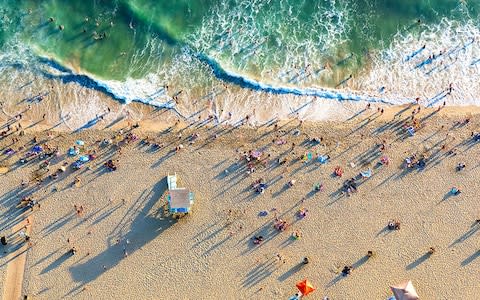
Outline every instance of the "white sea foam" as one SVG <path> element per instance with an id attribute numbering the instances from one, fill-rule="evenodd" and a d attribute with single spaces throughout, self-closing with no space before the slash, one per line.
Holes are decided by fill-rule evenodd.
<path id="1" fill-rule="evenodd" d="M 188 39 L 195 50 L 211 57 L 223 65 L 228 66 L 240 73 L 256 74 L 264 81 L 275 81 L 279 83 L 291 83 L 301 86 L 306 86 L 316 82 L 326 74 L 320 72 L 328 59 L 338 55 L 340 46 L 345 42 L 349 29 L 349 19 L 352 15 L 351 8 L 334 0 L 320 2 L 315 6 L 311 8 L 312 14 L 308 20 L 302 20 L 299 15 L 301 11 L 291 10 L 291 4 L 280 1 L 280 5 L 273 5 L 267 1 L 249 1 L 241 2 L 233 8 L 229 6 L 227 2 L 223 2 L 208 16 L 204 20 L 201 26 Z M 304 74 L 306 69 L 311 70 L 312 75 Z M 309 33 L 308 37 L 301 38 L 305 33 Z M 285 22 L 285 16 L 288 16 L 288 22 Z"/>
<path id="2" fill-rule="evenodd" d="M 372 65 L 356 82 L 356 88 L 365 91 L 376 92 L 392 99 L 399 99 L 393 103 L 402 104 L 404 99 L 414 99 L 419 96 L 423 104 L 427 106 L 441 105 L 445 100 L 448 105 L 480 105 L 480 30 L 477 24 L 470 23 L 461 25 L 455 22 L 444 19 L 439 25 L 425 28 L 420 35 L 407 34 L 398 34 L 390 46 L 373 57 Z M 454 89 L 451 94 L 445 97 L 443 93 L 451 83 Z M 384 92 L 380 93 L 380 88 L 384 86 Z"/>
<path id="3" fill-rule="evenodd" d="M 215 38 L 227 43 L 236 39 L 238 54 L 242 45 L 246 47 L 260 33 L 253 31 L 251 36 L 236 35 L 236 28 L 226 31 L 233 18 L 237 18 L 239 14 L 232 14 L 218 20 L 222 27 L 213 35 L 208 27 L 201 29 L 191 49 L 188 45 L 169 62 L 143 78 L 128 78 L 124 80 L 106 80 L 80 71 L 76 73 L 51 57 L 38 57 L 38 49 L 34 51 L 27 47 L 20 47 L 21 43 L 13 43 L 10 49 L 0 54 L 1 83 L 9 81 L 16 83 L 7 87 L 13 94 L 21 83 L 35 82 L 22 88 L 23 96 L 32 96 L 42 90 L 42 80 L 49 80 L 57 86 L 63 86 L 65 90 L 59 88 L 59 97 L 68 95 L 69 103 L 62 103 L 61 114 L 76 112 L 81 118 L 73 121 L 75 127 L 104 111 L 96 92 L 101 91 L 124 103 L 140 102 L 158 107 L 176 109 L 182 116 L 190 117 L 203 108 L 210 99 L 215 104 L 209 113 L 215 114 L 220 122 L 228 118 L 227 112 L 232 112 L 234 116 L 230 121 L 237 121 L 247 115 L 260 122 L 276 117 L 280 118 L 297 117 L 313 120 L 344 119 L 350 116 L 367 102 L 375 102 L 381 104 L 402 104 L 411 102 L 419 96 L 425 105 L 439 105 L 446 99 L 448 105 L 480 105 L 478 93 L 480 89 L 480 30 L 474 23 L 460 24 L 444 20 L 439 25 L 423 29 L 420 34 L 398 34 L 389 46 L 377 53 L 371 53 L 371 64 L 366 70 L 349 82 L 349 87 L 357 90 L 329 89 L 315 86 L 316 79 L 293 82 L 289 81 L 290 62 L 285 63 L 284 68 L 274 72 L 263 70 L 259 73 L 252 73 L 247 66 L 254 57 L 246 56 L 243 67 L 227 59 L 210 44 Z M 307 59 L 310 54 L 314 57 L 317 53 L 308 53 L 295 57 L 293 49 L 287 59 Z M 156 51 L 153 44 L 138 53 L 138 58 Z M 342 26 L 330 37 L 342 40 Z M 444 97 L 445 90 L 452 82 L 454 90 L 450 96 Z M 176 94 L 180 99 L 178 106 L 172 98 Z M 262 3 L 252 2 L 253 7 L 260 8 Z M 316 47 L 319 42 L 306 41 Z M 434 54 L 436 58 L 429 61 L 428 57 Z M 170 85 L 168 92 L 164 85 Z M 424 44 L 426 49 L 420 51 Z M 301 62 L 296 60 L 290 64 Z M 203 48 L 206 52 L 199 52 Z"/>

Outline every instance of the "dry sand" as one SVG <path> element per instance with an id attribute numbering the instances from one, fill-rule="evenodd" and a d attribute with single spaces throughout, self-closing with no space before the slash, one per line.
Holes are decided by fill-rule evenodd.
<path id="1" fill-rule="evenodd" d="M 6 273 L 4 290 L 3 299 L 17 299 L 21 297 L 27 252 L 30 244 L 22 241 L 16 245 L 21 246 L 14 250 L 11 248 L 9 248 L 9 255 L 7 256 L 8 264 L 6 269 Z M 23 230 L 27 235 L 31 235 L 31 223 L 34 217 L 30 216 L 28 218 L 28 223 L 26 220 L 18 223 L 12 227 L 12 233 L 16 233 Z"/>
<path id="2" fill-rule="evenodd" d="M 470 133 L 478 129 L 480 115 L 473 115 L 468 125 L 452 127 L 465 110 L 430 115 L 434 110 L 422 111 L 425 126 L 413 137 L 406 137 L 399 128 L 403 119 L 409 118 L 412 109 L 405 108 L 403 115 L 394 117 L 398 110 L 387 111 L 382 117 L 371 109 L 343 123 L 328 122 L 298 125 L 298 121 L 285 122 L 275 133 L 272 126 L 255 129 L 207 128 L 182 130 L 176 127 L 165 133 L 151 121 L 134 130 L 141 138 L 147 136 L 165 145 L 160 151 L 136 142 L 123 146 L 120 154 L 111 146 L 99 148 L 98 158 L 81 170 L 62 174 L 54 181 L 47 180 L 39 185 L 32 182 L 25 192 L 41 202 L 41 208 L 36 210 L 32 233 L 33 246 L 28 252 L 23 291 L 37 299 L 251 299 L 287 299 L 296 292 L 295 283 L 307 277 L 317 288 L 309 299 L 385 299 L 390 295 L 389 286 L 411 278 L 422 299 L 477 299 L 480 279 L 480 224 L 473 224 L 480 216 L 480 207 L 477 197 L 480 191 L 479 145 L 471 142 Z M 28 179 L 41 162 L 20 166 L 0 178 L 0 231 L 5 235 L 19 218 L 15 205 L 22 193 L 17 189 L 22 179 Z M 165 175 L 177 172 L 181 185 L 194 191 L 196 199 L 193 214 L 177 221 L 163 214 L 161 197 L 166 188 Z M 96 149 L 95 142 L 113 136 L 112 132 L 93 129 L 75 134 L 64 134 L 47 142 L 52 146 L 59 145 L 62 154 L 78 139 L 85 140 L 88 149 Z M 261 167 L 248 176 L 239 160 L 243 151 L 262 149 L 271 156 L 265 169 Z M 345 179 L 355 176 L 370 165 L 374 175 L 359 185 L 358 193 L 348 197 L 339 193 Z M 424 170 L 400 168 L 406 156 L 414 153 L 427 153 L 430 157 Z M 332 159 L 325 165 L 295 161 L 307 151 L 330 155 Z M 383 139 L 388 143 L 385 153 L 391 159 L 388 166 L 375 167 L 382 154 L 377 146 Z M 249 186 L 259 177 L 269 184 L 264 194 L 255 194 Z M 273 227 L 275 215 L 292 224 L 286 232 L 277 232 Z M 119 169 L 113 172 L 106 171 L 103 162 L 111 156 L 119 160 Z M 387 231 L 386 226 L 390 219 L 401 220 L 400 231 Z M 0 275 L 4 279 L 9 257 L 4 254 L 0 257 Z M 56 170 L 65 159 L 71 163 L 74 159 L 62 156 L 53 161 L 50 170 Z M 271 143 L 276 134 L 283 135 L 289 144 L 278 146 Z M 354 265 L 354 272 L 346 278 L 339 273 L 344 265 Z M 342 166 L 346 172 L 342 178 L 332 178 L 333 167 Z M 323 143 L 314 146 L 304 142 L 313 137 L 323 137 Z M 263 235 L 266 240 L 260 245 L 252 245 L 253 235 Z M 459 196 L 449 196 L 448 192 L 453 185 L 463 189 Z M 312 188 L 316 182 L 325 184 L 325 191 L 313 193 Z M 201 135 L 192 146 L 186 140 L 195 131 Z M 287 156 L 289 161 L 281 167 L 275 162 L 279 155 Z M 455 166 L 460 160 L 466 163 L 466 169 L 456 173 Z M 75 215 L 74 204 L 86 208 L 82 216 Z M 300 220 L 296 213 L 302 208 L 308 209 L 308 215 Z M 290 239 L 294 229 L 304 234 L 300 240 Z M 27 143 L 33 136 L 26 134 L 14 147 Z M 186 147 L 176 154 L 170 151 L 181 143 Z M 309 256 L 310 264 L 303 266 L 299 264 L 304 256 Z M 76 255 L 66 254 L 73 245 L 79 249 Z M 3 150 L 11 141 L 9 136 L 1 142 Z M 425 255 L 431 246 L 437 251 L 432 256 Z M 297 180 L 293 187 L 285 188 L 290 179 Z M 46 133 L 37 133 L 39 140 L 48 139 Z M 82 181 L 76 186 L 72 184 L 76 175 Z M 374 251 L 374 257 L 366 259 L 368 250 Z M 284 263 L 277 260 L 277 253 L 286 259 Z M 0 280 L 0 293 L 7 286 Z M 216 133 L 220 134 L 216 141 L 209 138 Z M 10 165 L 17 157 L 2 162 Z M 260 211 L 269 211 L 267 216 L 259 216 Z M 447 154 L 454 147 L 458 155 Z M 111 128 L 123 127 L 124 123 L 120 122 Z M 292 141 L 298 146 L 290 152 Z M 300 135 L 292 134 L 298 128 Z"/>

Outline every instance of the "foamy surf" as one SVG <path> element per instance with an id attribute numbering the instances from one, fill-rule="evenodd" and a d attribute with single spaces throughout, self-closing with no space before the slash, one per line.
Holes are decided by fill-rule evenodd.
<path id="1" fill-rule="evenodd" d="M 247 88 L 255 91 L 283 95 L 310 96 L 340 101 L 361 101 L 388 104 L 395 104 L 388 99 L 370 96 L 366 94 L 350 92 L 348 91 L 318 88 L 304 88 L 292 86 L 280 86 L 261 82 L 235 72 L 228 70 L 220 65 L 219 63 L 212 58 L 202 54 L 195 55 L 201 61 L 209 65 L 216 78 L 243 88 Z M 407 101 L 407 99 L 403 99 L 402 100 Z"/>
<path id="2" fill-rule="evenodd" d="M 382 93 L 389 98 L 400 97 L 409 97 L 414 98 L 419 97 L 422 104 L 429 107 L 440 105 L 445 101 L 447 105 L 480 105 L 480 97 L 479 93 L 480 87 L 480 66 L 477 62 L 480 57 L 480 30 L 477 25 L 471 22 L 464 24 L 443 19 L 439 25 L 426 28 L 419 36 L 408 34 L 398 34 L 390 46 L 373 56 L 371 67 L 358 78 L 355 88 L 363 90 L 379 90 L 383 88 Z M 453 91 L 448 94 L 444 92 L 452 85 Z"/>
<path id="3" fill-rule="evenodd" d="M 348 39 L 348 32 L 351 31 L 352 8 L 348 2 L 327 1 L 309 4 L 311 13 L 308 18 L 299 11 L 289 6 L 288 1 L 280 0 L 280 8 L 265 1 L 240 1 L 239 5 L 233 9 L 224 1 L 210 13 L 215 17 L 206 17 L 195 32 L 187 37 L 188 42 L 195 51 L 201 53 L 239 73 L 246 74 L 255 74 L 268 82 L 273 81 L 279 84 L 293 84 L 303 87 L 320 82 L 332 81 L 342 70 L 334 70 L 334 72 L 321 72 L 326 64 L 339 57 L 348 57 L 348 49 L 341 50 Z M 311 75 L 301 74 L 307 69 L 312 70 Z M 308 32 L 308 38 L 298 38 Z M 287 26 L 284 21 L 286 17 L 289 21 Z M 347 63 L 354 64 L 353 58 Z"/>
<path id="4" fill-rule="evenodd" d="M 65 82 L 73 82 L 89 88 L 98 90 L 125 104 L 133 102 L 139 102 L 157 107 L 170 109 L 175 107 L 175 102 L 169 94 L 164 83 L 166 79 L 152 73 L 140 79 L 128 78 L 124 81 L 100 79 L 89 73 L 78 73 L 53 57 L 37 56 L 34 68 L 39 74 L 51 79 L 59 80 Z M 282 95 L 309 96 L 341 101 L 360 101 L 389 104 L 398 103 L 387 98 L 371 96 L 365 93 L 336 89 L 329 89 L 314 87 L 299 87 L 292 84 L 286 85 L 281 85 L 274 83 L 267 83 L 251 78 L 246 74 L 242 74 L 226 68 L 212 57 L 201 53 L 195 53 L 190 49 L 183 51 L 182 56 L 190 56 L 189 61 L 193 58 L 209 68 L 209 73 L 217 79 L 227 83 L 259 92 Z M 26 60 L 22 63 L 16 62 L 26 68 L 30 61 Z M 180 64 L 180 60 L 186 61 L 185 57 L 178 57 L 175 63 Z M 190 66 L 196 67 L 194 63 Z M 161 74 L 167 76 L 171 74 Z M 406 98 L 401 100 L 408 101 Z"/>
<path id="5" fill-rule="evenodd" d="M 43 64 L 44 68 L 42 68 L 43 75 L 53 79 L 76 82 L 81 85 L 86 85 L 91 88 L 100 90 L 110 95 L 115 99 L 119 100 L 126 104 L 133 102 L 139 102 L 157 107 L 170 109 L 175 107 L 175 101 L 169 96 L 165 87 L 158 84 L 155 74 L 149 74 L 146 78 L 138 79 L 133 79 L 129 78 L 125 81 L 107 80 L 98 79 L 89 74 L 77 74 L 51 59 L 43 58 L 38 61 Z M 233 85 L 259 92 L 282 95 L 309 96 L 339 101 L 360 101 L 376 103 L 391 104 L 399 103 L 388 99 L 371 96 L 358 92 L 354 92 L 342 90 L 326 89 L 313 87 L 309 88 L 303 88 L 292 86 L 284 86 L 265 83 L 252 79 L 245 75 L 234 72 L 223 67 L 214 59 L 203 54 L 194 54 L 196 58 L 210 67 L 212 73 L 217 79 Z M 407 99 L 400 99 L 406 103 Z"/>
<path id="6" fill-rule="evenodd" d="M 139 79 L 128 78 L 124 81 L 114 80 L 106 80 L 95 78 L 94 75 L 86 73 L 77 73 L 51 58 L 45 57 L 39 57 L 37 68 L 42 75 L 50 79 L 59 80 L 65 82 L 73 82 L 86 87 L 100 91 L 125 104 L 133 102 L 140 102 L 161 108 L 165 108 L 169 109 L 174 107 L 174 100 L 168 95 L 165 87 L 156 82 L 156 78 L 152 73 L 145 78 Z"/>
<path id="7" fill-rule="evenodd" d="M 359 23 L 359 19 L 371 17 L 372 10 L 362 9 L 356 1 L 324 1 L 306 5 L 282 0 L 274 5 L 261 1 L 237 1 L 233 7 L 226 0 L 216 3 L 190 27 L 165 23 L 160 16 L 167 12 L 156 10 L 160 15 L 154 15 L 138 7 L 128 24 L 109 25 L 104 22 L 121 22 L 116 16 L 117 7 L 102 6 L 108 17 L 89 21 L 79 20 L 90 32 L 74 34 L 74 21 L 61 31 L 57 29 L 58 25 L 46 22 L 47 17 L 33 14 L 25 19 L 23 26 L 39 26 L 27 29 L 28 41 L 11 41 L 0 55 L 0 70 L 6 71 L 1 82 L 8 82 L 10 73 L 14 79 L 22 78 L 22 83 L 16 86 L 27 98 L 48 92 L 50 87 L 56 91 L 56 96 L 66 98 L 58 101 L 62 117 L 70 113 L 83 114 L 74 124 L 86 123 L 106 109 L 97 93 L 103 94 L 124 104 L 138 102 L 159 108 L 172 109 L 185 118 L 197 117 L 200 111 L 213 114 L 218 122 L 228 120 L 234 122 L 248 115 L 254 120 L 262 121 L 272 117 L 287 118 L 294 116 L 309 120 L 346 119 L 368 102 L 380 105 L 398 105 L 412 102 L 419 96 L 424 106 L 451 105 L 480 105 L 478 76 L 480 72 L 479 33 L 478 24 L 461 8 L 443 9 L 443 15 L 450 14 L 438 24 L 426 23 L 418 24 L 407 15 L 397 21 L 403 25 L 396 35 L 382 36 L 375 31 L 375 24 Z M 126 36 L 133 44 L 131 52 L 115 49 L 116 35 Z M 93 26 L 97 39 L 104 30 L 110 37 L 100 41 L 93 39 L 90 31 Z M 37 31 L 48 40 L 40 42 L 29 35 Z M 80 52 L 71 51 L 68 41 L 72 41 Z M 15 105 L 11 104 L 8 113 L 16 113 Z M 453 87 L 453 93 L 445 93 L 451 83 Z M 99 59 L 102 68 L 91 64 Z M 97 13 L 97 9 L 87 7 L 89 12 Z M 453 22 L 450 18 L 455 14 L 458 20 Z M 359 24 L 363 26 L 359 32 L 355 31 Z M 6 87 L 13 95 L 16 90 Z"/>
<path id="8" fill-rule="evenodd" d="M 333 109 L 345 106 L 345 102 L 360 102 L 355 107 L 364 106 L 367 102 L 371 103 L 392 105 L 409 103 L 413 102 L 414 98 L 399 94 L 384 93 L 384 97 L 376 95 L 373 90 L 356 91 L 310 87 L 305 88 L 292 85 L 280 85 L 273 83 L 265 83 L 228 69 L 212 58 L 200 53 L 191 55 L 202 64 L 208 66 L 210 72 L 216 79 L 245 90 L 251 90 L 244 93 L 243 99 L 250 99 L 247 101 L 242 99 L 241 93 L 229 95 L 230 99 L 225 99 L 226 95 L 222 96 L 224 105 L 238 117 L 232 120 L 236 120 L 246 115 L 251 115 L 259 121 L 264 121 L 270 117 L 264 113 L 257 116 L 251 112 L 266 105 L 275 108 L 275 112 L 270 114 L 282 118 L 297 117 L 304 107 L 309 107 L 309 113 L 302 113 L 302 118 L 315 120 L 346 119 L 351 111 L 347 109 L 344 113 L 337 113 L 343 110 Z M 74 83 L 86 88 L 102 92 L 123 103 L 139 102 L 159 108 L 174 109 L 182 116 L 187 117 L 193 115 L 198 106 L 194 106 L 187 109 L 183 106 L 179 108 L 156 74 L 150 74 L 146 77 L 141 79 L 128 79 L 124 81 L 98 79 L 90 74 L 79 74 L 51 58 L 39 57 L 35 68 L 39 74 L 49 79 L 55 80 L 65 83 Z M 77 115 L 81 112 L 87 118 L 93 114 L 77 108 L 66 105 L 66 109 Z M 214 112 L 219 122 L 225 121 L 228 115 Z M 258 98 L 268 101 L 264 104 L 249 98 Z M 212 101 L 216 101 L 216 93 L 208 96 Z M 331 111 L 331 116 L 326 115 L 325 111 Z M 327 106 L 326 102 L 333 102 Z M 322 106 L 317 105 L 322 102 Z"/>

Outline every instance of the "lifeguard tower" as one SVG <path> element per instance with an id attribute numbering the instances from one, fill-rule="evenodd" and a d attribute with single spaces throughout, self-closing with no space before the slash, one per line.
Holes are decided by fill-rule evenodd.
<path id="1" fill-rule="evenodd" d="M 177 188 L 177 174 L 172 175 L 167 175 L 167 182 L 168 186 L 167 199 L 168 211 L 174 218 L 178 218 L 191 213 L 191 208 L 194 202 L 194 194 L 185 188 Z"/>

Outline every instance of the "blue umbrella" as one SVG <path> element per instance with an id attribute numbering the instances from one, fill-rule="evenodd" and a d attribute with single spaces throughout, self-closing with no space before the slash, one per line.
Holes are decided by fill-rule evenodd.
<path id="1" fill-rule="evenodd" d="M 78 154 L 78 150 L 77 150 L 72 147 L 68 150 L 68 154 L 71 156 L 74 156 Z"/>
<path id="2" fill-rule="evenodd" d="M 43 150 L 41 146 L 37 145 L 33 147 L 32 150 L 33 152 L 38 153 L 42 152 Z"/>

